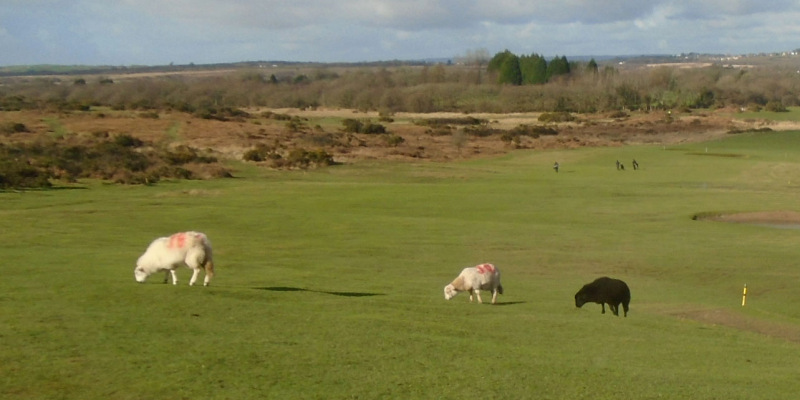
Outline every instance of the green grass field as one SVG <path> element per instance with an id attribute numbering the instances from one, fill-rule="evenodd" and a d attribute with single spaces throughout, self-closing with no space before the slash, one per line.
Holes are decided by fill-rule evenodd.
<path id="1" fill-rule="evenodd" d="M 84 183 L 78 187 L 39 191 L 0 193 L 0 256 L 4 261 L 0 290 L 0 394 L 3 399 L 383 399 L 786 399 L 800 392 L 799 230 L 692 220 L 699 213 L 798 210 L 800 183 L 800 132 L 731 135 L 722 141 L 669 147 L 653 146 L 517 152 L 501 158 L 451 163 L 360 163 L 307 172 L 273 172 L 238 166 L 237 179 L 167 182 L 149 187 Z M 214 244 L 217 276 L 210 287 L 188 287 L 189 269 L 179 270 L 179 286 L 163 285 L 161 274 L 140 285 L 133 280 L 134 262 L 153 238 L 186 229 L 206 232 Z M 465 294 L 445 302 L 442 289 L 462 268 L 488 261 L 500 267 L 505 293 L 497 306 L 470 304 Z M 576 310 L 572 296 L 582 285 L 604 274 L 626 280 L 633 291 L 628 318 L 601 315 L 597 303 Z M 748 286 L 748 306 L 741 307 L 742 285 Z M 633 157 L 642 165 L 638 172 L 629 167 Z M 625 172 L 614 169 L 617 158 L 628 168 Z M 562 166 L 557 174 L 550 168 L 555 160 Z"/>

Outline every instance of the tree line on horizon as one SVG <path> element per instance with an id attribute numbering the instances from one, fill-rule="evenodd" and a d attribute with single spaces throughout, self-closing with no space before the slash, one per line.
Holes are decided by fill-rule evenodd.
<path id="1" fill-rule="evenodd" d="M 54 110 L 85 110 L 102 105 L 117 110 L 174 110 L 212 118 L 238 108 L 310 108 L 321 107 L 378 111 L 382 113 L 409 112 L 428 113 L 432 112 L 489 113 L 564 111 L 583 113 L 619 111 L 736 107 L 779 109 L 800 104 L 800 74 L 791 66 L 732 68 L 716 65 L 704 68 L 645 67 L 620 68 L 610 63 L 599 66 L 593 59 L 588 62 L 571 62 L 564 56 L 547 60 L 536 54 L 518 56 L 507 50 L 490 58 L 486 55 L 453 63 L 385 66 L 312 65 L 294 65 L 275 68 L 247 67 L 224 73 L 205 75 L 185 74 L 113 79 L 106 75 L 11 78 L 0 78 L 0 111 L 27 109 Z"/>

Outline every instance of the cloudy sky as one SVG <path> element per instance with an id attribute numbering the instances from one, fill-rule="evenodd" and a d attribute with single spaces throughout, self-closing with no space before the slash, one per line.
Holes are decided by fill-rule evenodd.
<path id="1" fill-rule="evenodd" d="M 35 64 L 133 65 L 198 64 L 264 60 L 335 62 L 348 62 L 456 57 L 483 50 L 492 55 L 507 48 L 517 54 L 537 53 L 546 56 L 673 54 L 693 52 L 739 54 L 800 49 L 800 0 L 363 0 L 0 0 L 0 66 Z"/>

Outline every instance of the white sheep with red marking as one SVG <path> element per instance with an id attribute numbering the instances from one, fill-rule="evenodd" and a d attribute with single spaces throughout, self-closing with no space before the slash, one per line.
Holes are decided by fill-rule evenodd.
<path id="1" fill-rule="evenodd" d="M 496 304 L 497 294 L 503 294 L 503 288 L 500 282 L 500 272 L 493 264 L 480 264 L 474 267 L 468 267 L 463 269 L 456 279 L 444 287 L 444 295 L 446 300 L 450 300 L 460 292 L 465 291 L 470 293 L 470 302 L 473 302 L 473 293 L 477 298 L 478 302 L 483 303 L 479 292 L 482 290 L 487 290 L 492 292 L 492 304 Z"/>
<path id="2" fill-rule="evenodd" d="M 137 261 L 135 271 L 135 278 L 137 282 L 143 283 L 149 275 L 162 271 L 166 272 L 164 283 L 167 283 L 171 274 L 173 285 L 177 285 L 176 269 L 181 266 L 187 266 L 193 270 L 193 274 L 188 285 L 194 285 L 202 268 L 205 270 L 204 286 L 208 286 L 210 281 L 214 274 L 214 267 L 211 244 L 206 235 L 199 232 L 189 231 L 176 233 L 168 237 L 163 237 L 155 239 Z"/>

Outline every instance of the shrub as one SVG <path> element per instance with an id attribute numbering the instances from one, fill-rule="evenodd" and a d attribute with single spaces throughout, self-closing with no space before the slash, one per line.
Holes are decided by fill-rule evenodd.
<path id="1" fill-rule="evenodd" d="M 393 113 L 391 110 L 380 110 L 379 113 L 379 121 L 383 122 L 390 123 L 394 122 Z"/>
<path id="2" fill-rule="evenodd" d="M 264 155 L 258 150 L 260 149 L 250 149 L 243 154 L 243 160 L 248 161 L 259 162 L 264 161 Z"/>
<path id="3" fill-rule="evenodd" d="M 553 136 L 558 134 L 558 131 L 550 127 L 540 126 L 531 126 L 522 124 L 512 129 L 511 132 L 519 136 L 529 136 L 537 138 L 542 135 L 549 136 L 547 135 Z"/>
<path id="4" fill-rule="evenodd" d="M 179 146 L 174 149 L 170 151 L 165 152 L 164 158 L 169 164 L 176 165 L 180 165 L 188 163 L 196 160 L 198 156 L 196 150 L 190 147 L 186 146 Z"/>
<path id="5" fill-rule="evenodd" d="M 318 147 L 342 146 L 346 146 L 346 144 L 339 140 L 343 134 L 336 134 L 336 135 L 322 131 L 318 133 L 314 133 L 304 136 L 305 141 Z"/>
<path id="6" fill-rule="evenodd" d="M 185 146 L 178 147 L 174 151 L 149 149 L 144 142 L 129 135 L 121 135 L 110 138 L 94 135 L 84 138 L 73 138 L 42 140 L 31 143 L 18 143 L 11 145 L 0 145 L 0 188 L 17 188 L 46 187 L 50 186 L 50 179 L 61 179 L 69 181 L 75 181 L 80 178 L 97 178 L 125 184 L 153 184 L 163 177 L 182 179 L 194 179 L 194 173 L 181 165 L 191 162 L 193 166 L 217 162 L 216 158 L 202 155 L 195 149 Z"/>
<path id="7" fill-rule="evenodd" d="M 538 118 L 539 122 L 551 123 L 566 122 L 570 122 L 576 119 L 571 113 L 567 112 L 546 112 L 541 114 Z"/>
<path id="8" fill-rule="evenodd" d="M 264 144 L 260 144 L 254 148 L 247 151 L 243 155 L 243 160 L 248 161 L 260 162 L 268 159 L 272 159 L 274 160 L 282 158 L 277 152 L 276 147 L 272 147 Z"/>
<path id="9" fill-rule="evenodd" d="M 394 147 L 396 147 L 401 144 L 405 142 L 404 138 L 398 135 L 390 134 L 392 135 L 385 136 L 385 138 L 387 145 Z"/>
<path id="10" fill-rule="evenodd" d="M 622 119 L 630 117 L 630 113 L 629 115 L 627 112 L 619 110 L 614 112 L 609 115 L 609 118 L 620 119 Z"/>
<path id="11" fill-rule="evenodd" d="M 367 123 L 363 125 L 361 133 L 370 134 L 383 134 L 387 133 L 385 126 L 384 126 L 380 124 L 376 124 L 369 122 L 367 122 Z"/>
<path id="12" fill-rule="evenodd" d="M 46 169 L 29 165 L 25 165 L 11 161 L 0 163 L 0 189 L 19 188 L 39 188 L 52 186 L 49 180 L 50 174 Z"/>
<path id="13" fill-rule="evenodd" d="M 312 151 L 308 151 L 302 148 L 295 148 L 290 151 L 283 166 L 290 167 L 308 168 L 310 166 L 326 166 L 334 164 L 333 157 L 323 150 Z"/>
<path id="14" fill-rule="evenodd" d="M 765 111 L 774 112 L 788 112 L 789 110 L 779 101 L 770 101 L 765 105 L 764 109 Z"/>
<path id="15" fill-rule="evenodd" d="M 436 127 L 446 125 L 477 125 L 488 124 L 489 121 L 485 119 L 481 119 L 470 116 L 460 118 L 432 118 L 413 121 L 416 125 Z"/>
<path id="16" fill-rule="evenodd" d="M 280 121 L 287 121 L 292 119 L 293 118 L 291 115 L 279 113 L 275 113 L 270 111 L 266 111 L 261 113 L 261 116 L 265 118 L 272 119 Z"/>
<path id="17" fill-rule="evenodd" d="M 145 185 L 151 185 L 157 183 L 160 179 L 160 174 L 156 173 L 136 172 L 126 171 L 120 171 L 110 178 L 114 183 L 136 185 L 134 184 Z"/>
<path id="18" fill-rule="evenodd" d="M 221 117 L 216 117 L 216 110 L 205 108 L 203 109 L 199 109 L 197 110 L 192 114 L 196 117 L 203 119 L 217 119 L 223 121 L 225 120 L 220 118 Z"/>
<path id="19" fill-rule="evenodd" d="M 161 157 L 170 164 L 176 166 L 191 163 L 213 163 L 218 161 L 215 157 L 205 156 L 200 155 L 196 149 L 183 145 L 177 147 L 170 151 L 166 151 Z"/>
<path id="20" fill-rule="evenodd" d="M 12 96 L 8 96 L 0 97 L 0 111 L 19 111 L 25 109 L 34 108 L 36 105 L 32 102 L 27 100 L 24 96 L 20 95 L 16 95 Z"/>
<path id="21" fill-rule="evenodd" d="M 476 126 L 466 126 L 463 128 L 463 132 L 471 136 L 484 137 L 490 136 L 492 134 L 498 132 L 487 125 L 478 125 Z"/>
<path id="22" fill-rule="evenodd" d="M 294 117 L 286 123 L 286 127 L 290 132 L 294 132 L 295 133 L 304 131 L 308 127 L 306 123 L 301 119 L 298 117 Z"/>
<path id="23" fill-rule="evenodd" d="M 26 132 L 30 132 L 25 124 L 21 123 L 9 122 L 0 126 L 0 133 L 5 134 L 9 134 Z"/>
<path id="24" fill-rule="evenodd" d="M 301 84 L 310 83 L 311 79 L 306 75 L 302 74 L 295 76 L 292 81 L 295 84 Z"/>
<path id="25" fill-rule="evenodd" d="M 360 133 L 364 124 L 360 121 L 353 119 L 348 118 L 342 121 L 343 127 L 343 131 L 347 133 Z"/>
<path id="26" fill-rule="evenodd" d="M 548 136 L 553 136 L 558 134 L 558 131 L 550 127 L 538 126 L 531 126 L 522 124 L 502 134 L 501 138 L 504 142 L 519 141 L 520 136 L 526 136 L 534 138 L 538 138 L 543 135 Z"/>
<path id="27" fill-rule="evenodd" d="M 333 156 L 325 151 L 320 149 L 321 150 L 312 151 L 307 153 L 308 159 L 313 163 L 320 166 L 326 166 L 334 164 Z"/>
<path id="28" fill-rule="evenodd" d="M 159 116 L 158 112 L 143 112 L 138 115 L 142 118 L 158 119 L 160 117 Z"/>
<path id="29" fill-rule="evenodd" d="M 234 119 L 240 121 L 251 116 L 250 114 L 242 110 L 230 107 L 223 107 L 218 109 L 214 107 L 204 107 L 196 109 L 193 113 L 194 116 L 204 119 L 211 119 L 225 122 Z"/>
<path id="30" fill-rule="evenodd" d="M 431 129 L 426 129 L 425 133 L 432 136 L 445 136 L 452 135 L 452 130 L 454 129 L 449 126 L 444 126 L 442 127 L 438 127 Z"/>
<path id="31" fill-rule="evenodd" d="M 114 143 L 122 147 L 140 147 L 144 145 L 143 141 L 130 135 L 126 134 L 122 134 L 114 137 Z M 100 132 L 93 135 L 94 136 L 100 138 L 108 136 L 107 132 Z"/>

